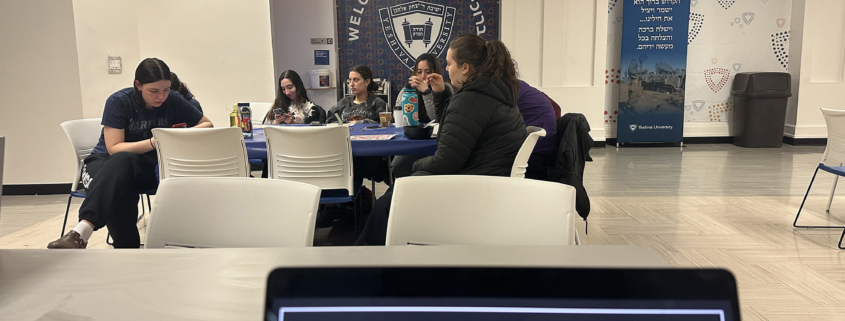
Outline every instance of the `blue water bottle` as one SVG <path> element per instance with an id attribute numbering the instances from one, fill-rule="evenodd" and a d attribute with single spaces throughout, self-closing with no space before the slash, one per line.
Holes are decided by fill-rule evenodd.
<path id="1" fill-rule="evenodd" d="M 419 126 L 418 102 L 419 98 L 417 94 L 415 89 L 408 83 L 403 90 L 402 96 L 402 100 L 403 116 L 404 126 Z"/>

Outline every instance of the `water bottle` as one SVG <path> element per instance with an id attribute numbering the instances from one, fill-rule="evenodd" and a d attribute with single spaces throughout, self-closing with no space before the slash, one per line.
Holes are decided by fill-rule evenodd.
<path id="1" fill-rule="evenodd" d="M 402 96 L 403 122 L 403 126 L 419 126 L 419 113 L 418 102 L 419 98 L 417 94 L 415 89 L 408 83 L 403 90 Z"/>
<path id="2" fill-rule="evenodd" d="M 240 109 L 241 119 L 241 124 L 243 132 L 244 138 L 253 138 L 253 130 L 251 120 L 251 110 L 248 103 L 238 103 L 238 108 Z"/>
<path id="3" fill-rule="evenodd" d="M 237 104 L 234 104 L 232 110 L 233 111 L 229 114 L 230 126 L 231 127 L 240 127 L 240 120 L 239 109 Z"/>

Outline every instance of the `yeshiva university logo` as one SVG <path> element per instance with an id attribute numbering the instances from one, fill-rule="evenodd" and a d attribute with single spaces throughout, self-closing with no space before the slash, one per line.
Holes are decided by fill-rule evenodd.
<path id="1" fill-rule="evenodd" d="M 629 128 L 633 133 L 637 128 L 637 125 L 635 124 L 631 124 L 630 123 Z"/>
<path id="2" fill-rule="evenodd" d="M 412 69 L 416 58 L 423 53 L 429 53 L 437 57 L 447 48 L 452 32 L 456 8 L 448 6 L 415 1 L 379 9 L 379 16 L 387 43 L 395 55 L 407 68 Z"/>

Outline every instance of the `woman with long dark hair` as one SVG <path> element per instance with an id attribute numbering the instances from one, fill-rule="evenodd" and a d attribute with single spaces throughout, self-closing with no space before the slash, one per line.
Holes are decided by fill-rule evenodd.
<path id="1" fill-rule="evenodd" d="M 437 149 L 434 155 L 417 160 L 413 165 L 414 175 L 477 175 L 508 176 L 519 149 L 527 136 L 525 124 L 517 106 L 518 91 L 519 87 L 515 65 L 508 50 L 500 40 L 486 41 L 475 34 L 465 34 L 453 39 L 447 52 L 447 68 L 455 93 L 445 85 L 442 75 L 432 74 L 428 76 L 428 84 L 434 92 L 434 100 L 444 115 L 437 115 L 440 121 L 437 138 Z M 385 245 L 388 213 L 392 197 L 392 186 L 374 205 L 357 245 Z"/>
<path id="2" fill-rule="evenodd" d="M 442 75 L 443 71 L 439 62 L 434 55 L 425 52 L 416 59 L 412 75 L 408 80 L 409 84 L 416 89 L 416 93 L 420 98 L 419 121 L 423 123 L 436 122 L 438 113 L 437 106 L 434 101 L 434 95 L 432 90 L 428 83 L 429 75 L 436 74 Z M 422 155 L 398 155 L 393 158 L 392 165 L 394 177 L 402 177 L 411 175 L 413 163 L 417 160 L 426 156 Z M 396 107 L 401 106 L 402 100 L 402 92 L 401 90 L 396 100 Z M 444 82 L 446 86 L 452 88 L 450 83 Z"/>
<path id="3" fill-rule="evenodd" d="M 338 122 L 337 116 L 339 115 L 344 123 L 354 124 L 357 123 L 379 123 L 379 112 L 386 111 L 386 102 L 372 93 L 378 89 L 378 86 L 373 79 L 373 74 L 370 68 L 364 65 L 356 65 L 349 71 L 348 83 L 353 95 L 342 99 L 334 106 L 329 110 L 328 115 L 327 122 L 332 123 Z"/>
<path id="4" fill-rule="evenodd" d="M 280 74 L 277 84 L 276 98 L 272 107 L 265 117 L 266 123 L 281 124 L 308 124 L 314 121 L 325 123 L 326 119 L 326 112 L 322 107 L 311 102 L 307 95 L 305 87 L 298 73 L 292 70 L 286 70 Z M 279 118 L 274 111 L 282 110 Z"/>
<path id="5" fill-rule="evenodd" d="M 84 161 L 82 182 L 87 194 L 79 210 L 79 222 L 75 228 L 59 239 L 48 244 L 47 248 L 85 248 L 89 238 L 94 231 L 106 226 L 113 238 L 115 248 L 140 248 L 140 238 L 136 225 L 139 197 L 140 193 L 157 187 L 158 183 L 155 171 L 157 156 L 151 130 L 155 128 L 170 128 L 177 124 L 185 123 L 187 127 L 212 127 L 212 123 L 178 93 L 171 90 L 171 72 L 164 62 L 156 58 L 146 58 L 137 67 L 133 86 L 117 91 L 107 99 L 102 118 L 103 127 L 98 144 Z"/>
<path id="6" fill-rule="evenodd" d="M 186 84 L 182 82 L 178 77 L 176 73 L 171 72 L 171 89 L 177 92 L 193 106 L 201 113 L 203 113 L 200 103 L 196 100 L 194 95 L 190 91 Z"/>
<path id="7" fill-rule="evenodd" d="M 416 91 L 417 95 L 421 98 L 421 102 L 419 110 L 419 121 L 425 123 L 437 120 L 437 114 L 436 105 L 434 102 L 433 92 L 428 84 L 428 79 L 431 74 L 436 74 L 443 75 L 443 70 L 439 62 L 433 54 L 425 53 L 419 56 L 415 61 L 411 76 L 408 81 Z M 400 106 L 402 101 L 402 92 L 401 89 L 396 100 L 395 106 Z M 446 86 L 451 87 L 451 83 L 445 82 Z"/>

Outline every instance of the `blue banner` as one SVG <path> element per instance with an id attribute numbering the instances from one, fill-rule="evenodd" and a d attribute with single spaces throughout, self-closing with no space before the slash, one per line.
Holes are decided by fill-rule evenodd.
<path id="1" fill-rule="evenodd" d="M 682 142 L 684 114 L 683 114 L 690 5 L 689 0 L 625 0 L 623 6 L 623 21 L 621 58 L 622 80 L 620 84 L 617 135 L 617 143 L 646 142 Z"/>
<path id="2" fill-rule="evenodd" d="M 435 0 L 419 1 L 397 0 L 337 0 L 339 74 L 338 81 L 345 81 L 351 67 L 361 64 L 369 66 L 374 71 L 374 78 L 390 79 L 394 92 L 390 93 L 395 97 L 411 75 L 411 70 L 417 57 L 425 52 L 436 56 L 444 69 L 446 52 L 452 39 L 462 34 L 469 33 L 477 34 L 486 39 L 499 39 L 499 0 Z"/>

